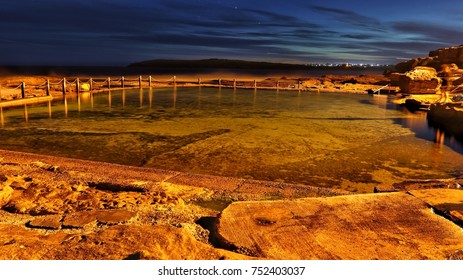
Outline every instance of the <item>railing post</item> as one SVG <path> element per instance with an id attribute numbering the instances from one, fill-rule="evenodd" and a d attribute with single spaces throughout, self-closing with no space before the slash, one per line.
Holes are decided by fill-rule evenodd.
<path id="1" fill-rule="evenodd" d="M 148 82 L 150 89 L 152 85 L 152 79 L 151 74 L 148 79 Z"/>
<path id="2" fill-rule="evenodd" d="M 63 78 L 62 85 L 63 95 L 67 94 L 66 93 L 66 78 Z"/>
<path id="3" fill-rule="evenodd" d="M 253 83 L 254 85 L 253 86 L 255 90 L 257 87 L 257 83 L 255 79 Z"/>
<path id="4" fill-rule="evenodd" d="M 277 79 L 276 85 L 276 89 L 279 89 L 279 85 L 280 81 L 278 80 Z"/>
<path id="5" fill-rule="evenodd" d="M 198 77 L 198 85 L 201 85 L 201 81 L 202 82 L 200 77 L 199 79 Z"/>
<path id="6" fill-rule="evenodd" d="M 91 78 L 89 78 L 89 90 L 92 91 L 93 89 L 93 79 Z"/>
<path id="7" fill-rule="evenodd" d="M 80 91 L 80 83 L 79 78 L 76 78 L 76 92 L 79 93 Z"/>
<path id="8" fill-rule="evenodd" d="M 125 78 L 123 75 L 121 78 L 121 88 L 124 88 L 125 86 L 125 82 L 124 84 L 125 80 Z"/>
<path id="9" fill-rule="evenodd" d="M 46 81 L 46 95 L 49 96 L 50 96 L 50 82 L 48 78 Z"/>
<path id="10" fill-rule="evenodd" d="M 176 76 L 173 76 L 173 85 L 176 86 Z"/>
<path id="11" fill-rule="evenodd" d="M 142 76 L 139 76 L 139 87 L 141 90 L 142 86 Z"/>
<path id="12" fill-rule="evenodd" d="M 218 82 L 219 88 L 221 85 L 221 79 L 219 77 Z"/>
<path id="13" fill-rule="evenodd" d="M 25 98 L 25 82 L 22 82 L 21 85 L 21 94 L 22 98 Z"/>
<path id="14" fill-rule="evenodd" d="M 235 90 L 236 88 L 236 79 L 233 80 L 233 86 Z"/>
<path id="15" fill-rule="evenodd" d="M 109 76 L 107 79 L 107 86 L 109 90 L 111 87 L 111 80 Z"/>

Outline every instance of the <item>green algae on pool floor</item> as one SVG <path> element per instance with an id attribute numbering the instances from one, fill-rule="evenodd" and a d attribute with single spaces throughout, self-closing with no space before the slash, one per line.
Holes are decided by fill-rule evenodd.
<path id="1" fill-rule="evenodd" d="M 390 184 L 410 178 L 440 178 L 459 175 L 463 167 L 463 157 L 456 147 L 439 144 L 419 134 L 433 134 L 432 128 L 426 127 L 426 118 L 393 107 L 386 99 L 364 95 L 299 93 L 295 92 L 198 88 L 167 88 L 120 91 L 72 96 L 51 103 L 3 110 L 3 127 L 0 134 L 1 148 L 6 149 L 110 162 L 129 165 L 153 167 L 186 172 L 305 184 L 327 187 L 336 187 L 358 192 L 371 192 L 374 186 L 380 184 Z"/>

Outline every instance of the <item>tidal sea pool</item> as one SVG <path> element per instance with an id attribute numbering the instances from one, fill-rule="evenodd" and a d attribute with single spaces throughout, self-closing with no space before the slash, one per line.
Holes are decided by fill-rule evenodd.
<path id="1" fill-rule="evenodd" d="M 455 177 L 463 174 L 463 147 L 458 140 L 429 125 L 424 112 L 413 113 L 391 102 L 393 97 L 364 95 L 266 90 L 237 90 L 221 88 L 180 87 L 176 88 L 154 88 L 123 90 L 67 96 L 51 102 L 1 110 L 0 148 L 4 149 L 138 166 L 151 167 L 185 172 L 304 184 L 323 187 L 338 188 L 361 193 L 372 191 L 374 186 L 391 184 L 409 179 L 426 179 Z"/>

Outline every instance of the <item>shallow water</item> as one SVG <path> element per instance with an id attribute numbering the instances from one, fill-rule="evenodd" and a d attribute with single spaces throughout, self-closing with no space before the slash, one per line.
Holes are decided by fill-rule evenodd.
<path id="1" fill-rule="evenodd" d="M 390 184 L 411 178 L 443 178 L 461 175 L 463 168 L 462 144 L 450 137 L 443 137 L 428 125 L 425 114 L 414 114 L 392 104 L 388 98 L 363 95 L 337 94 L 318 94 L 314 93 L 264 90 L 241 90 L 209 88 L 165 88 L 159 89 L 130 90 L 91 94 L 86 93 L 45 104 L 2 110 L 2 128 L 0 132 L 1 148 L 6 149 L 46 154 L 198 173 L 231 176 L 341 188 L 359 192 L 370 192 L 377 184 Z"/>

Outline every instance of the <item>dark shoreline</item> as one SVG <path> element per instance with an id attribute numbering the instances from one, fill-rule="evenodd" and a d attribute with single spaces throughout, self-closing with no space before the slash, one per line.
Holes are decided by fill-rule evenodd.
<path id="1" fill-rule="evenodd" d="M 158 74 L 159 75 L 182 75 L 224 73 L 232 74 L 235 73 L 242 74 L 265 75 L 275 75 L 277 74 L 286 75 L 313 76 L 318 77 L 326 75 L 358 75 L 381 74 L 390 69 L 386 67 L 354 68 L 318 67 L 311 67 L 303 70 L 299 69 L 269 69 L 261 68 L 257 69 L 253 68 L 207 68 L 175 67 L 135 67 L 113 66 L 14 66 L 0 66 L 0 76 L 23 75 L 46 76 L 50 75 L 63 76 L 78 76 L 87 75 L 110 76 L 121 76 Z"/>

